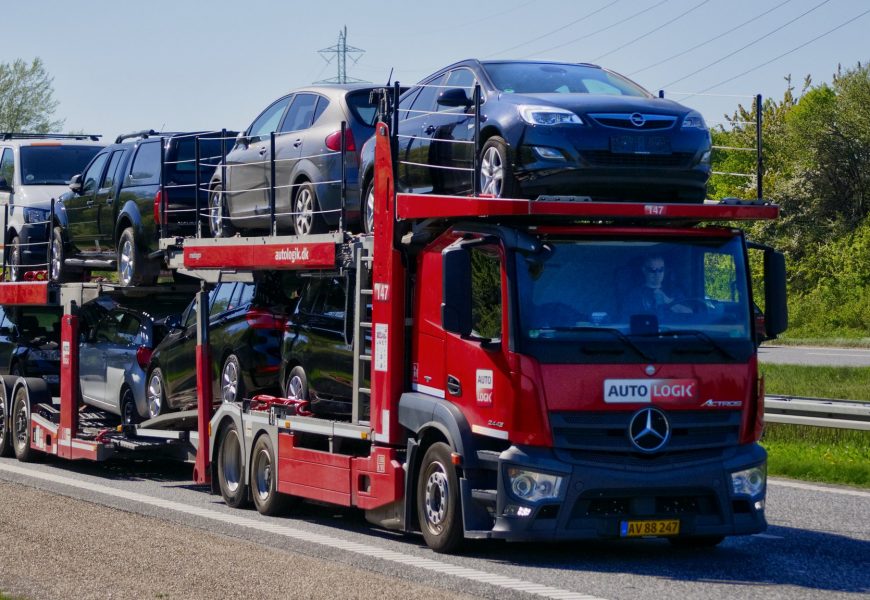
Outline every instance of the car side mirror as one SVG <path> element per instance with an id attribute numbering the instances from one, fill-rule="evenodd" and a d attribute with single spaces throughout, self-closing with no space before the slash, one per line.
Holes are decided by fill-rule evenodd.
<path id="1" fill-rule="evenodd" d="M 181 329 L 181 315 L 171 315 L 166 317 L 165 322 L 165 326 L 169 332 Z"/>
<path id="2" fill-rule="evenodd" d="M 11 192 L 13 191 L 10 184 L 9 183 L 4 177 L 0 177 L 0 191 L 5 192 Z"/>
<path id="3" fill-rule="evenodd" d="M 437 105 L 448 107 L 459 107 L 466 108 L 470 106 L 472 102 L 464 88 L 449 88 L 439 93 L 437 100 Z"/>
<path id="4" fill-rule="evenodd" d="M 250 137 L 244 132 L 240 132 L 236 137 L 236 144 L 243 147 L 247 147 L 250 142 Z"/>
<path id="5" fill-rule="evenodd" d="M 69 187 L 72 192 L 76 194 L 80 194 L 82 189 L 82 174 L 77 174 L 72 177 L 69 183 Z"/>

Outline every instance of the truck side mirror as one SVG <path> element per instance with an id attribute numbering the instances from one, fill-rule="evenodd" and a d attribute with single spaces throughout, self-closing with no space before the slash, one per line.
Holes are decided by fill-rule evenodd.
<path id="1" fill-rule="evenodd" d="M 471 335 L 472 325 L 471 270 L 471 262 L 469 250 L 459 245 L 446 248 L 442 253 L 442 297 L 441 310 L 442 326 L 444 330 L 464 337 Z"/>
<path id="2" fill-rule="evenodd" d="M 766 339 L 774 339 L 788 328 L 788 309 L 787 305 L 785 257 L 782 253 L 771 249 L 766 249 L 764 253 L 765 303 L 765 313 L 764 318 Z"/>
<path id="3" fill-rule="evenodd" d="M 82 174 L 77 174 L 72 177 L 69 183 L 69 187 L 72 192 L 76 194 L 80 194 L 82 189 Z"/>

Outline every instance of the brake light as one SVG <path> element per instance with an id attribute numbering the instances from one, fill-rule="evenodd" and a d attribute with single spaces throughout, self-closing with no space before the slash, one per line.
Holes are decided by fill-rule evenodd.
<path id="1" fill-rule="evenodd" d="M 154 197 L 153 209 L 154 223 L 157 225 L 162 225 L 162 216 L 164 212 L 163 207 L 163 197 L 162 190 L 159 188 Z"/>
<path id="2" fill-rule="evenodd" d="M 246 321 L 251 328 L 256 329 L 275 329 L 280 330 L 284 328 L 285 323 L 285 319 L 270 312 L 256 309 L 252 309 L 247 312 L 245 316 Z"/>
<path id="3" fill-rule="evenodd" d="M 341 131 L 339 130 L 332 133 L 326 137 L 325 142 L 326 145 L 329 150 L 337 152 L 341 150 Z M 345 128 L 345 149 L 348 151 L 356 151 L 355 142 L 351 128 Z"/>
<path id="4" fill-rule="evenodd" d="M 149 363 L 153 352 L 153 349 L 145 346 L 141 346 L 137 349 L 136 356 L 137 363 L 142 370 L 147 369 Z"/>

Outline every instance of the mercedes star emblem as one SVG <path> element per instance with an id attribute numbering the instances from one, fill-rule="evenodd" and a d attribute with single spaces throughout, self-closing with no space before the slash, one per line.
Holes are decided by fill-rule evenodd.
<path id="1" fill-rule="evenodd" d="M 638 450 L 648 453 L 655 452 L 663 448 L 670 438 L 670 425 L 664 412 L 656 408 L 650 407 L 639 410 L 631 419 L 628 432 L 631 442 Z"/>

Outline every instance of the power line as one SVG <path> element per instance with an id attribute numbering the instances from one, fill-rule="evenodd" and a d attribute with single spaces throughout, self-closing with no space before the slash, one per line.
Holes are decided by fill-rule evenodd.
<path id="1" fill-rule="evenodd" d="M 719 86 L 732 81 L 774 62 L 834 32 L 864 16 L 870 13 L 870 8 L 856 16 L 825 32 L 806 42 L 780 55 L 741 73 L 711 86 L 698 93 L 704 93 Z"/>
<path id="2" fill-rule="evenodd" d="M 518 44 L 506 49 L 493 53 L 490 57 L 504 54 L 520 47 L 528 45 L 574 25 L 595 15 L 619 2 L 621 0 L 614 0 L 600 8 L 584 15 L 579 18 L 551 31 L 545 33 L 525 42 Z"/>
<path id="3" fill-rule="evenodd" d="M 536 0 L 529 0 L 516 6 L 494 13 L 489 13 L 484 17 L 474 20 L 467 21 L 452 26 L 434 30 L 427 30 L 419 32 L 415 32 L 415 35 L 429 35 L 438 34 L 459 29 L 470 27 L 485 21 L 490 21 L 495 18 L 503 16 L 535 3 Z"/>
<path id="4" fill-rule="evenodd" d="M 538 52 L 527 55 L 521 58 L 527 58 L 540 55 L 575 43 L 616 27 L 640 16 L 666 3 L 669 0 L 662 0 L 655 4 L 626 18 L 621 18 L 616 22 L 585 35 Z"/>
<path id="5" fill-rule="evenodd" d="M 686 50 L 670 56 L 633 72 L 629 74 L 630 77 L 670 61 L 675 58 L 682 56 L 711 43 L 747 25 L 787 4 L 794 0 L 784 0 L 784 1 L 762 13 L 753 17 L 734 27 L 718 35 L 692 47 Z"/>
<path id="6" fill-rule="evenodd" d="M 725 60 L 767 38 L 771 35 L 779 31 L 829 2 L 831 0 L 823 0 L 823 1 L 791 20 L 745 45 L 707 65 L 698 69 L 687 75 L 666 84 L 661 88 L 665 88 L 674 84 L 680 82 Z"/>
<path id="7" fill-rule="evenodd" d="M 593 62 L 597 62 L 600 59 L 625 48 L 643 39 L 682 18 L 704 5 L 710 2 L 710 0 L 703 0 L 703 1 L 690 8 L 677 16 L 657 27 L 621 45 L 616 48 L 598 56 L 592 59 Z"/>

